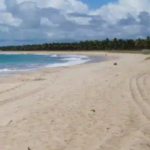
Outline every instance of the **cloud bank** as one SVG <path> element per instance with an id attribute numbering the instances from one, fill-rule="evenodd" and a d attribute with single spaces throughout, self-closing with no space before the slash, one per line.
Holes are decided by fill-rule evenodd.
<path id="1" fill-rule="evenodd" d="M 90 10 L 87 4 L 85 4 L 78 0 L 0 0 L 0 45 L 7 45 L 28 44 L 50 42 L 67 42 L 83 40 L 100 40 L 106 38 L 135 38 L 144 37 L 150 35 L 150 0 L 118 0 L 118 2 L 112 3 L 107 4 L 102 6 L 98 9 L 94 10 Z"/>

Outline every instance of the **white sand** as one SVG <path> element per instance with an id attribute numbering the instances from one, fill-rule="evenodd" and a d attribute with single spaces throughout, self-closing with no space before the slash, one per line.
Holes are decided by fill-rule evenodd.
<path id="1" fill-rule="evenodd" d="M 135 54 L 108 54 L 108 57 L 120 57 L 117 59 L 108 61 L 61 68 L 50 69 L 22 75 L 18 77 L 10 77 L 0 78 L 0 150 L 27 150 L 29 146 L 33 150 L 150 150 L 150 68 L 150 61 L 143 61 L 148 56 Z M 118 62 L 118 66 L 114 66 L 114 62 Z M 101 53 L 96 53 L 95 51 L 94 55 L 101 55 Z M 80 54 L 94 54 L 84 52 Z"/>

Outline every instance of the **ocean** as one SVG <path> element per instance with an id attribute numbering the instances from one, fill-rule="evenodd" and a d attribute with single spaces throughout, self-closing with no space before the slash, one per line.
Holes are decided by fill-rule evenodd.
<path id="1" fill-rule="evenodd" d="M 11 75 L 12 72 L 27 71 L 31 71 L 48 68 L 54 67 L 67 66 L 80 64 L 85 63 L 90 61 L 92 59 L 88 56 L 82 55 L 67 55 L 47 54 L 31 54 L 23 53 L 25 54 L 19 53 L 3 53 L 1 54 L 0 55 L 0 76 L 4 76 Z"/>

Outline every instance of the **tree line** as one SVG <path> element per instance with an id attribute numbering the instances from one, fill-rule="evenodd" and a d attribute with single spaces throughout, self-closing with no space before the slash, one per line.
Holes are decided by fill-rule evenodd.
<path id="1" fill-rule="evenodd" d="M 69 50 L 90 50 L 135 50 L 150 49 L 150 37 L 148 37 L 144 39 L 139 38 L 135 40 L 131 39 L 119 39 L 115 38 L 111 40 L 107 38 L 107 39 L 100 41 L 96 40 L 86 41 L 75 42 L 69 43 L 54 43 L 36 44 L 31 45 L 13 46 L 4 46 L 0 47 L 1 50 L 4 51 L 41 51 L 51 51 L 51 50 L 55 51 L 60 50 L 64 51 Z"/>

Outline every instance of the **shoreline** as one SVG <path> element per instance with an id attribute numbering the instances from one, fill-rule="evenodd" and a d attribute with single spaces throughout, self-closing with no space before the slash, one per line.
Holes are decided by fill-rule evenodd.
<path id="1" fill-rule="evenodd" d="M 72 53 L 66 53 L 68 52 L 61 54 L 63 53 L 58 53 L 60 52 L 56 53 L 50 52 L 51 53 L 43 52 L 28 52 L 30 53 L 26 52 L 12 52 L 14 53 L 8 52 L 3 53 L 1 54 L 39 54 L 43 55 L 41 54 L 45 55 L 43 54 L 52 55 L 54 54 L 59 55 L 74 55 L 85 56 L 89 56 L 89 59 L 91 59 L 87 61 L 82 63 L 76 64 L 72 64 L 72 65 L 68 63 L 68 65 L 62 66 L 49 67 L 45 67 L 38 69 L 34 68 L 36 69 L 30 70 L 26 70 L 22 71 L 24 70 L 20 71 L 19 70 L 17 71 L 11 71 L 5 74 L 0 76 L 1 77 L 10 77 L 15 76 L 13 77 L 18 76 L 23 74 L 30 73 L 40 71 L 51 69 L 58 68 L 69 67 L 78 65 L 82 65 L 88 63 L 93 63 L 106 61 L 110 60 L 111 58 L 109 59 L 109 57 L 104 56 L 100 55 L 100 56 L 95 55 L 97 56 L 93 55 L 87 55 Z"/>
<path id="2" fill-rule="evenodd" d="M 23 74 L 18 77 L 10 77 L 0 78 L 0 133 L 0 149 L 9 149 L 13 150 L 28 149 L 29 146 L 31 150 L 59 150 L 84 150 L 82 149 L 90 150 L 97 149 L 104 150 L 111 149 L 118 150 L 122 149 L 131 150 L 129 149 L 144 150 L 149 149 L 150 130 L 150 126 L 149 122 L 150 118 L 150 98 L 149 94 L 150 84 L 150 61 L 145 59 L 147 56 L 139 54 L 112 54 L 108 54 L 109 61 L 90 63 L 66 67 L 53 68 Z M 102 55 L 105 56 L 105 53 L 95 53 L 93 54 L 98 56 Z M 93 52 L 84 54 L 92 56 Z M 113 64 L 117 62 L 117 66 Z"/>

